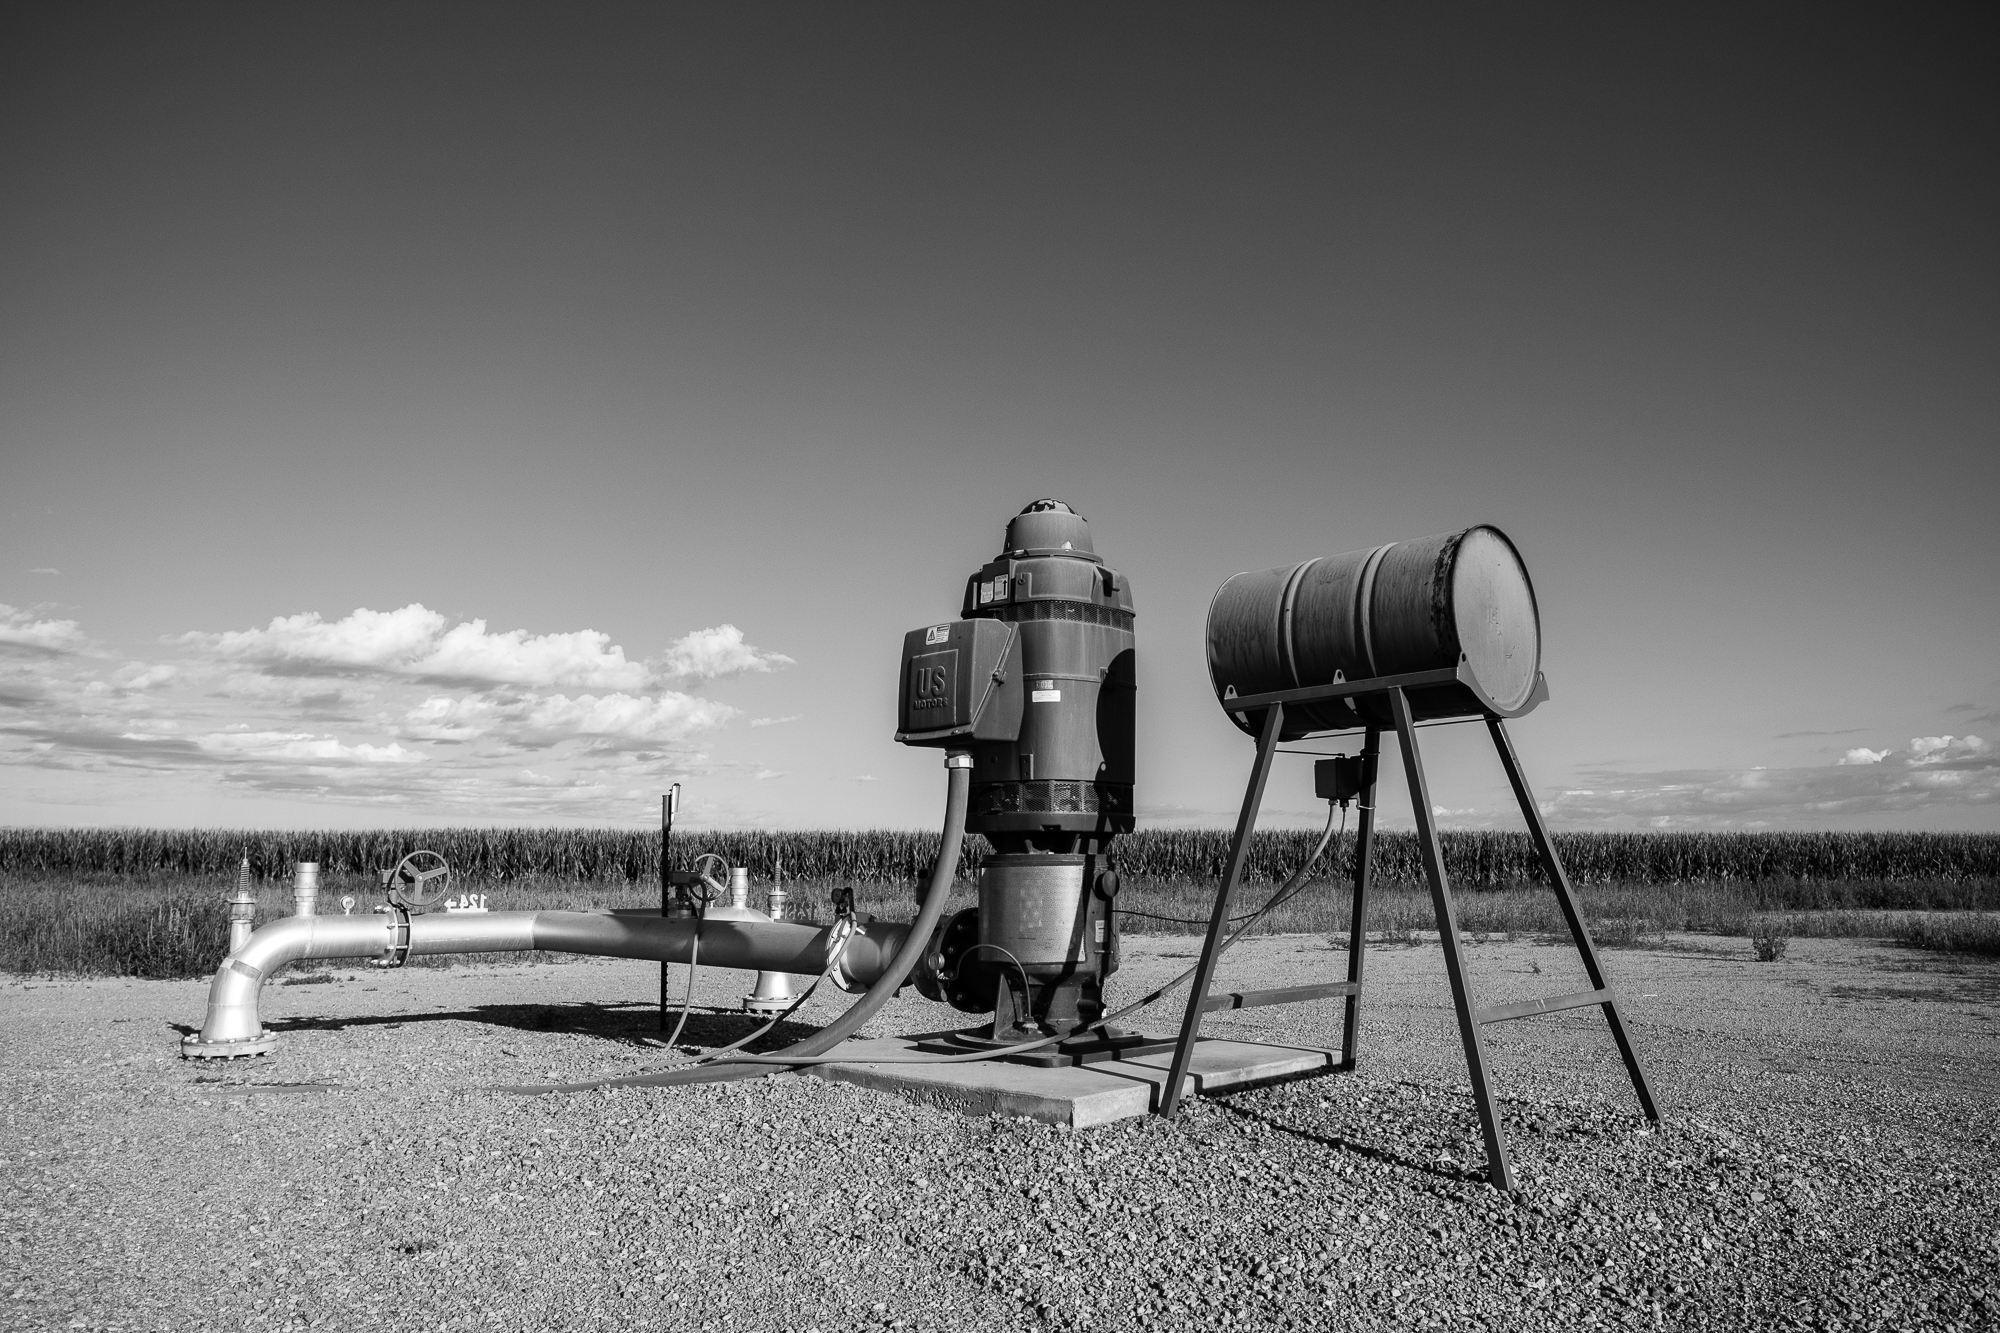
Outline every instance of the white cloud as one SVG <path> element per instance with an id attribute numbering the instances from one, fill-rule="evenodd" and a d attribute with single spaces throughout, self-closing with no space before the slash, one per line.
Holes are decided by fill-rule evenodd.
<path id="1" fill-rule="evenodd" d="M 77 622 L 72 620 L 38 619 L 30 612 L 0 602 L 0 644 L 45 653 L 75 653 L 83 648 L 85 639 Z"/>
<path id="2" fill-rule="evenodd" d="M 238 702 L 324 710 L 351 707 L 372 698 L 374 691 L 347 683 L 334 684 L 323 678 L 275 677 L 251 671 L 238 671 L 230 673 L 213 688 L 219 697 Z"/>
<path id="3" fill-rule="evenodd" d="M 411 739 L 461 742 L 487 737 L 515 746 L 546 747 L 568 739 L 592 737 L 655 745 L 681 741 L 732 719 L 737 711 L 728 705 L 673 692 L 647 697 L 617 692 L 601 695 L 544 695 L 497 701 L 480 697 L 432 696 L 405 712 L 398 733 Z"/>
<path id="4" fill-rule="evenodd" d="M 259 629 L 181 635 L 155 661 L 109 656 L 73 622 L 54 619 L 49 609 L 0 607 L 0 689 L 0 764 L 96 775 L 106 784 L 193 782 L 290 798 L 331 799 L 436 812 L 439 817 L 569 815 L 623 809 L 625 790 L 652 791 L 670 764 L 675 776 L 697 775 L 715 766 L 698 742 L 707 733 L 741 716 L 736 708 L 668 683 L 783 666 L 789 659 L 745 643 L 740 632 L 727 625 L 685 636 L 663 660 L 635 661 L 601 632 L 495 632 L 478 619 L 456 622 L 413 602 L 395 611 L 360 610 L 331 622 L 313 613 L 277 617 Z"/>
<path id="5" fill-rule="evenodd" d="M 472 740 L 487 733 L 499 716 L 501 707 L 485 699 L 438 696 L 426 699 L 405 713 L 401 734 L 416 739 L 454 742 Z"/>
<path id="6" fill-rule="evenodd" d="M 523 711 L 523 721 L 532 732 L 612 737 L 626 740 L 662 743 L 681 740 L 731 719 L 737 710 L 717 702 L 671 692 L 650 698 L 617 693 L 602 696 L 584 695 L 572 699 L 559 694 L 532 700 Z"/>
<path id="7" fill-rule="evenodd" d="M 1992 747 L 1978 736 L 1967 736 L 1962 739 L 1949 735 L 1912 738 L 1910 746 L 1911 756 L 1909 763 L 1913 766 L 1939 764 L 1957 760 L 1974 758 L 1984 754 Z"/>
<path id="8" fill-rule="evenodd" d="M 193 738 L 195 744 L 207 753 L 260 760 L 311 763 L 412 764 L 423 762 L 424 756 L 397 743 L 381 746 L 366 743 L 348 744 L 330 736 L 269 731 L 215 733 Z M 157 738 L 133 733 L 125 739 L 148 740 Z"/>
<path id="9" fill-rule="evenodd" d="M 114 674 L 114 682 L 120 687 L 130 691 L 141 692 L 167 685 L 177 680 L 181 674 L 179 668 L 171 664 L 157 663 L 131 662 Z"/>
<path id="10" fill-rule="evenodd" d="M 799 719 L 801 715 L 787 715 L 783 716 L 754 718 L 749 724 L 752 728 L 760 728 L 788 723 Z"/>
<path id="11" fill-rule="evenodd" d="M 650 675 L 645 665 L 629 660 L 605 633 L 589 630 L 535 636 L 521 630 L 490 633 L 481 618 L 449 626 L 444 616 L 416 603 L 388 613 L 361 608 L 332 623 L 312 612 L 274 618 L 266 629 L 183 635 L 181 641 L 231 659 L 250 661 L 271 668 L 311 671 L 367 671 L 404 676 L 540 688 L 565 686 L 622 689 L 644 688 Z"/>
<path id="12" fill-rule="evenodd" d="M 789 665 L 793 659 L 749 645 L 740 630 L 729 624 L 693 631 L 672 645 L 658 664 L 634 661 L 605 633 L 589 629 L 532 636 L 526 630 L 490 631 L 482 618 L 451 625 L 443 615 L 414 602 L 393 612 L 359 609 L 338 620 L 328 622 L 315 612 L 276 617 L 263 629 L 181 635 L 181 642 L 224 658 L 254 663 L 268 670 L 299 673 L 364 672 L 486 686 L 626 692 L 641 691 L 668 679 L 709 679 Z"/>
<path id="13" fill-rule="evenodd" d="M 446 625 L 445 617 L 416 603 L 388 613 L 360 608 L 337 622 L 325 622 L 316 611 L 274 618 L 266 628 L 210 634 L 194 632 L 182 635 L 180 641 L 193 647 L 206 648 L 225 658 L 321 669 L 371 669 L 397 672 L 433 650 Z"/>
<path id="14" fill-rule="evenodd" d="M 454 626 L 438 640 L 433 651 L 409 668 L 414 674 L 544 688 L 563 686 L 619 690 L 645 689 L 651 676 L 645 665 L 627 659 L 621 647 L 610 642 L 608 635 L 592 630 L 532 636 L 521 630 L 487 633 L 484 620 L 474 620 Z"/>
<path id="15" fill-rule="evenodd" d="M 1832 818 L 1845 821 L 2000 802 L 2000 754 L 1978 737 L 1914 737 L 1908 751 L 1858 749 L 1831 765 L 1818 768 L 1714 770 L 1645 774 L 1601 774 L 1597 785 L 1563 791 L 1542 804 L 1546 815 L 1573 826 L 1620 826 L 1642 821 L 1657 827 L 1707 827 L 1822 826 Z"/>
<path id="16" fill-rule="evenodd" d="M 767 672 L 777 667 L 795 664 L 792 658 L 758 649 L 746 643 L 742 631 L 729 623 L 689 633 L 669 647 L 661 663 L 663 674 L 684 679 L 710 679 L 749 672 Z"/>

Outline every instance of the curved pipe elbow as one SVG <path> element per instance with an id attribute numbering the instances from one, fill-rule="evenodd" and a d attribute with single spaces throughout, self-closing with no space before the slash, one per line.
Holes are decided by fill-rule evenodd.
<path id="1" fill-rule="evenodd" d="M 274 921 L 255 931 L 247 942 L 223 961 L 212 980 L 206 1015 L 199 1036 L 183 1042 L 183 1053 L 197 1055 L 239 1053 L 234 1049 L 272 1041 L 261 1025 L 257 1003 L 266 979 L 285 964 L 306 958 L 347 958 L 381 956 L 389 953 L 395 921 L 391 916 L 290 917 Z"/>

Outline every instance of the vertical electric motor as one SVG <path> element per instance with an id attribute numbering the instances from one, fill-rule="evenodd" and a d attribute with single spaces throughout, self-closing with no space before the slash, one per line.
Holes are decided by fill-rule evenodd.
<path id="1" fill-rule="evenodd" d="M 1133 827 L 1135 697 L 1133 613 L 1130 585 L 1095 554 L 1087 521 L 1059 500 L 1032 503 L 1009 523 L 1001 552 L 968 579 L 959 621 L 911 632 L 904 645 L 898 741 L 967 750 L 974 760 L 967 829 L 984 835 L 995 851 L 980 875 L 979 907 L 948 920 L 918 978 L 920 989 L 970 1012 L 995 1012 L 992 1040 L 1001 1044 L 1071 1031 L 1102 1016 L 1102 981 L 1117 965 L 1117 940 L 1111 904 L 1118 883 L 1109 863 L 1109 843 Z"/>

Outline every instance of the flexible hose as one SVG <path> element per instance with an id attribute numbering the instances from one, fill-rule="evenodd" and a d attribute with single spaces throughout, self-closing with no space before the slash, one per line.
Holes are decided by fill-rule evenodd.
<path id="1" fill-rule="evenodd" d="M 988 1061 L 1033 1051 L 1074 1039 L 1080 1033 L 1105 1028 L 1163 999 L 1195 975 L 1198 967 L 1191 967 L 1152 992 L 1110 1014 L 1070 1032 L 1011 1046 L 952 1055 L 920 1054 L 893 1056 L 833 1056 L 803 1052 L 806 1041 L 784 1051 L 766 1055 L 742 1056 L 726 1064 L 688 1066 L 650 1074 L 633 1075 L 576 1084 L 536 1088 L 531 1091 L 580 1091 L 611 1087 L 672 1085 L 748 1077 L 818 1064 L 950 1064 Z M 1330 805 L 1327 823 L 1312 853 L 1271 897 L 1218 946 L 1218 958 L 1250 931 L 1262 918 L 1297 894 L 1333 837 L 1336 811 Z M 734 1071 L 711 1078 L 691 1077 L 723 1070 Z"/>
<path id="2" fill-rule="evenodd" d="M 675 1047 L 691 1011 L 699 955 L 700 935 L 698 918 L 697 928 L 692 940 L 683 1002 L 678 1019 L 672 1033 L 664 1044 L 669 1051 Z"/>
<path id="3" fill-rule="evenodd" d="M 941 1064 L 978 1062 L 1029 1052 L 1074 1039 L 1080 1033 L 1104 1028 L 1154 1004 L 1194 977 L 1199 967 L 1191 967 L 1138 1000 L 1070 1032 L 1016 1045 L 954 1055 L 916 1055 L 869 1057 L 822 1057 L 799 1062 L 814 1064 L 844 1063 L 863 1064 Z M 1335 811 L 1330 808 L 1327 824 L 1314 850 L 1287 881 L 1232 934 L 1218 945 L 1218 960 L 1263 918 L 1301 891 L 1310 871 L 1333 838 Z M 742 1061 L 776 1060 L 776 1056 L 743 1056 Z"/>
<path id="4" fill-rule="evenodd" d="M 824 1063 L 823 1054 L 861 1028 L 896 994 L 927 948 L 950 893 L 963 843 L 970 783 L 971 756 L 953 752 L 946 757 L 948 780 L 946 814 L 939 855 L 916 919 L 887 971 L 842 1015 L 810 1037 L 777 1052 L 723 1062 L 677 1067 L 652 1074 L 533 1090 L 592 1090 L 608 1086 L 671 1086 L 728 1081 L 780 1072 L 789 1065 Z"/>
<path id="5" fill-rule="evenodd" d="M 693 991 L 695 987 L 701 939 L 701 928 L 705 923 L 707 909 L 721 893 L 721 886 L 705 874 L 700 876 L 701 889 L 691 889 L 690 894 L 697 901 L 696 926 L 691 944 L 686 987 L 678 1021 L 665 1045 L 670 1051 L 676 1045 L 691 1011 Z M 696 859 L 697 869 L 704 861 L 713 859 L 724 866 L 725 874 L 728 869 L 726 861 L 712 853 L 706 853 Z"/>
<path id="6" fill-rule="evenodd" d="M 703 1053 L 695 1058 L 669 1067 L 691 1067 L 695 1065 L 713 1063 L 721 1057 L 751 1044 L 797 1013 L 813 996 L 821 984 L 830 979 L 839 965 L 847 943 L 853 936 L 851 921 L 847 932 L 836 936 L 838 942 L 830 946 L 827 965 L 804 992 L 797 996 L 790 1005 L 744 1036 L 732 1042 Z"/>

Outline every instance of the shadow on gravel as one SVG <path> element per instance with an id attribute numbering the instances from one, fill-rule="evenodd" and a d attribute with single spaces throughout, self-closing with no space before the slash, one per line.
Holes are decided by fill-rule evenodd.
<path id="1" fill-rule="evenodd" d="M 440 1022 L 470 1022 L 528 1032 L 563 1032 L 646 1049 L 660 1049 L 664 1041 L 656 1005 L 584 1002 L 565 1006 L 537 1003 L 480 1005 L 465 1010 L 355 1017 L 306 1017 L 274 1020 L 266 1025 L 271 1032 L 328 1032 L 372 1028 L 388 1029 Z M 707 1048 L 738 1040 L 766 1022 L 766 1017 L 728 1009 L 691 1010 L 679 1042 L 682 1047 Z M 781 1023 L 747 1049 L 754 1052 L 790 1044 L 818 1030 L 813 1024 Z M 196 1029 L 176 1024 L 175 1029 L 189 1033 Z"/>
<path id="2" fill-rule="evenodd" d="M 1220 1098 L 1211 1103 L 1226 1113 L 1307 1142 L 1454 1182 L 1484 1184 L 1488 1180 L 1484 1169 L 1445 1168 L 1434 1162 L 1422 1161 L 1404 1154 L 1339 1136 L 1310 1132 L 1263 1113 L 1237 1105 L 1227 1098 Z"/>

